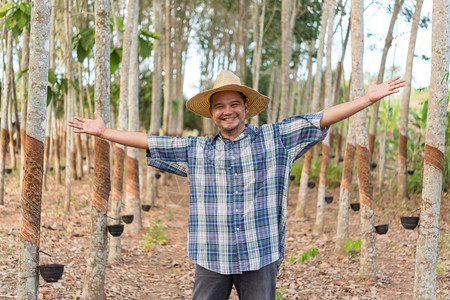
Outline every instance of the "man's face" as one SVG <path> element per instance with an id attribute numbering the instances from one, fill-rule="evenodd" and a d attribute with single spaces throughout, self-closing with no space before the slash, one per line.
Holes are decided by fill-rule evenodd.
<path id="1" fill-rule="evenodd" d="M 245 121 L 248 110 L 248 103 L 243 100 L 240 93 L 232 91 L 223 91 L 214 94 L 210 100 L 210 112 L 213 120 L 220 130 L 223 137 L 233 140 L 241 133 L 245 130 Z"/>

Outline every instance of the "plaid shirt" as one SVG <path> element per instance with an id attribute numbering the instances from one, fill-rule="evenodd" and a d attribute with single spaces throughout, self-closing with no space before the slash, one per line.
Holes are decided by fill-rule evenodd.
<path id="1" fill-rule="evenodd" d="M 320 122 L 322 112 L 311 115 L 289 117 L 282 122 L 255 127 L 247 124 L 246 129 L 233 141 L 224 138 L 219 134 L 213 137 L 191 137 L 183 138 L 148 135 L 147 164 L 178 175 L 189 177 L 190 191 L 190 204 L 188 228 L 188 255 L 194 262 L 207 269 L 222 274 L 239 274 L 245 271 L 257 270 L 273 262 L 282 260 L 284 253 L 287 197 L 290 172 L 293 162 L 326 136 L 327 129 L 320 130 Z"/>

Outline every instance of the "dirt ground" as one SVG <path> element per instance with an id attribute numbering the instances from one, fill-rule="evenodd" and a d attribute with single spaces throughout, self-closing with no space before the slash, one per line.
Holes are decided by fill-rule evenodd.
<path id="1" fill-rule="evenodd" d="M 309 190 L 308 221 L 293 218 L 299 186 L 294 185 L 289 189 L 286 247 L 285 259 L 279 271 L 277 287 L 279 299 L 412 299 L 413 293 L 415 258 L 415 246 L 418 235 L 418 230 L 404 230 L 398 218 L 417 208 L 420 195 L 407 202 L 398 202 L 393 196 L 385 195 L 381 198 L 375 194 L 375 225 L 389 223 L 388 234 L 376 236 L 377 256 L 377 282 L 363 282 L 358 278 L 359 253 L 338 258 L 333 254 L 338 210 L 338 190 L 329 191 L 335 200 L 326 206 L 325 234 L 319 235 L 313 234 L 312 230 L 315 219 L 316 203 L 316 190 Z M 155 220 L 161 220 L 167 242 L 147 251 L 143 248 L 145 231 L 133 236 L 125 233 L 121 236 L 123 263 L 107 263 L 105 293 L 107 299 L 189 299 L 192 295 L 192 288 L 194 276 L 194 265 L 186 255 L 188 209 L 188 184 L 185 178 L 173 176 L 167 186 L 161 186 L 156 206 L 142 215 L 145 229 L 155 225 Z M 44 191 L 42 206 L 41 231 L 41 250 L 51 254 L 51 258 L 41 254 L 40 263 L 59 263 L 65 265 L 64 275 L 58 283 L 47 283 L 40 277 L 39 299 L 80 299 L 86 266 L 86 259 L 89 247 L 89 221 L 90 215 L 91 177 L 85 176 L 83 180 L 73 182 L 72 189 L 73 194 L 72 209 L 68 214 L 63 212 L 64 187 L 56 184 L 51 174 L 48 181 L 48 189 Z M 0 299 L 15 299 L 17 282 L 18 242 L 20 223 L 19 171 L 15 171 L 6 178 L 5 205 L 0 207 Z M 437 278 L 437 299 L 450 299 L 450 202 L 447 195 L 442 201 L 441 220 L 441 271 Z M 360 238 L 360 214 L 350 210 L 350 237 L 355 240 Z M 290 262 L 290 257 L 297 258 L 310 247 L 318 248 L 318 255 L 303 262 Z M 230 299 L 238 299 L 234 290 Z M 358 193 L 354 192 L 352 199 L 356 199 Z"/>

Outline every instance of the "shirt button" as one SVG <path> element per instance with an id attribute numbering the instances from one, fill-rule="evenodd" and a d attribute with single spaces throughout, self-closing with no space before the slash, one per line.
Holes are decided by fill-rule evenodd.
<path id="1" fill-rule="evenodd" d="M 237 227 L 236 230 L 239 231 L 240 229 L 241 228 Z"/>
<path id="2" fill-rule="evenodd" d="M 240 210 L 236 209 L 235 212 L 238 213 L 239 211 Z"/>
<path id="3" fill-rule="evenodd" d="M 234 176 L 237 176 L 239 174 L 235 173 Z"/>
<path id="4" fill-rule="evenodd" d="M 235 194 L 238 194 L 238 191 L 235 191 Z"/>
<path id="5" fill-rule="evenodd" d="M 232 157 L 233 160 L 235 160 L 235 157 Z"/>

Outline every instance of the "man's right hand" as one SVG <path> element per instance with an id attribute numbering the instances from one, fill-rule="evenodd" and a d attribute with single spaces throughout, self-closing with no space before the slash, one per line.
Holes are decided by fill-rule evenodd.
<path id="1" fill-rule="evenodd" d="M 69 126 L 74 128 L 74 132 L 77 133 L 83 133 L 100 137 L 104 132 L 106 128 L 103 120 L 99 115 L 97 112 L 94 112 L 95 119 L 94 120 L 90 119 L 87 119 L 75 116 L 76 121 L 68 121 Z"/>

